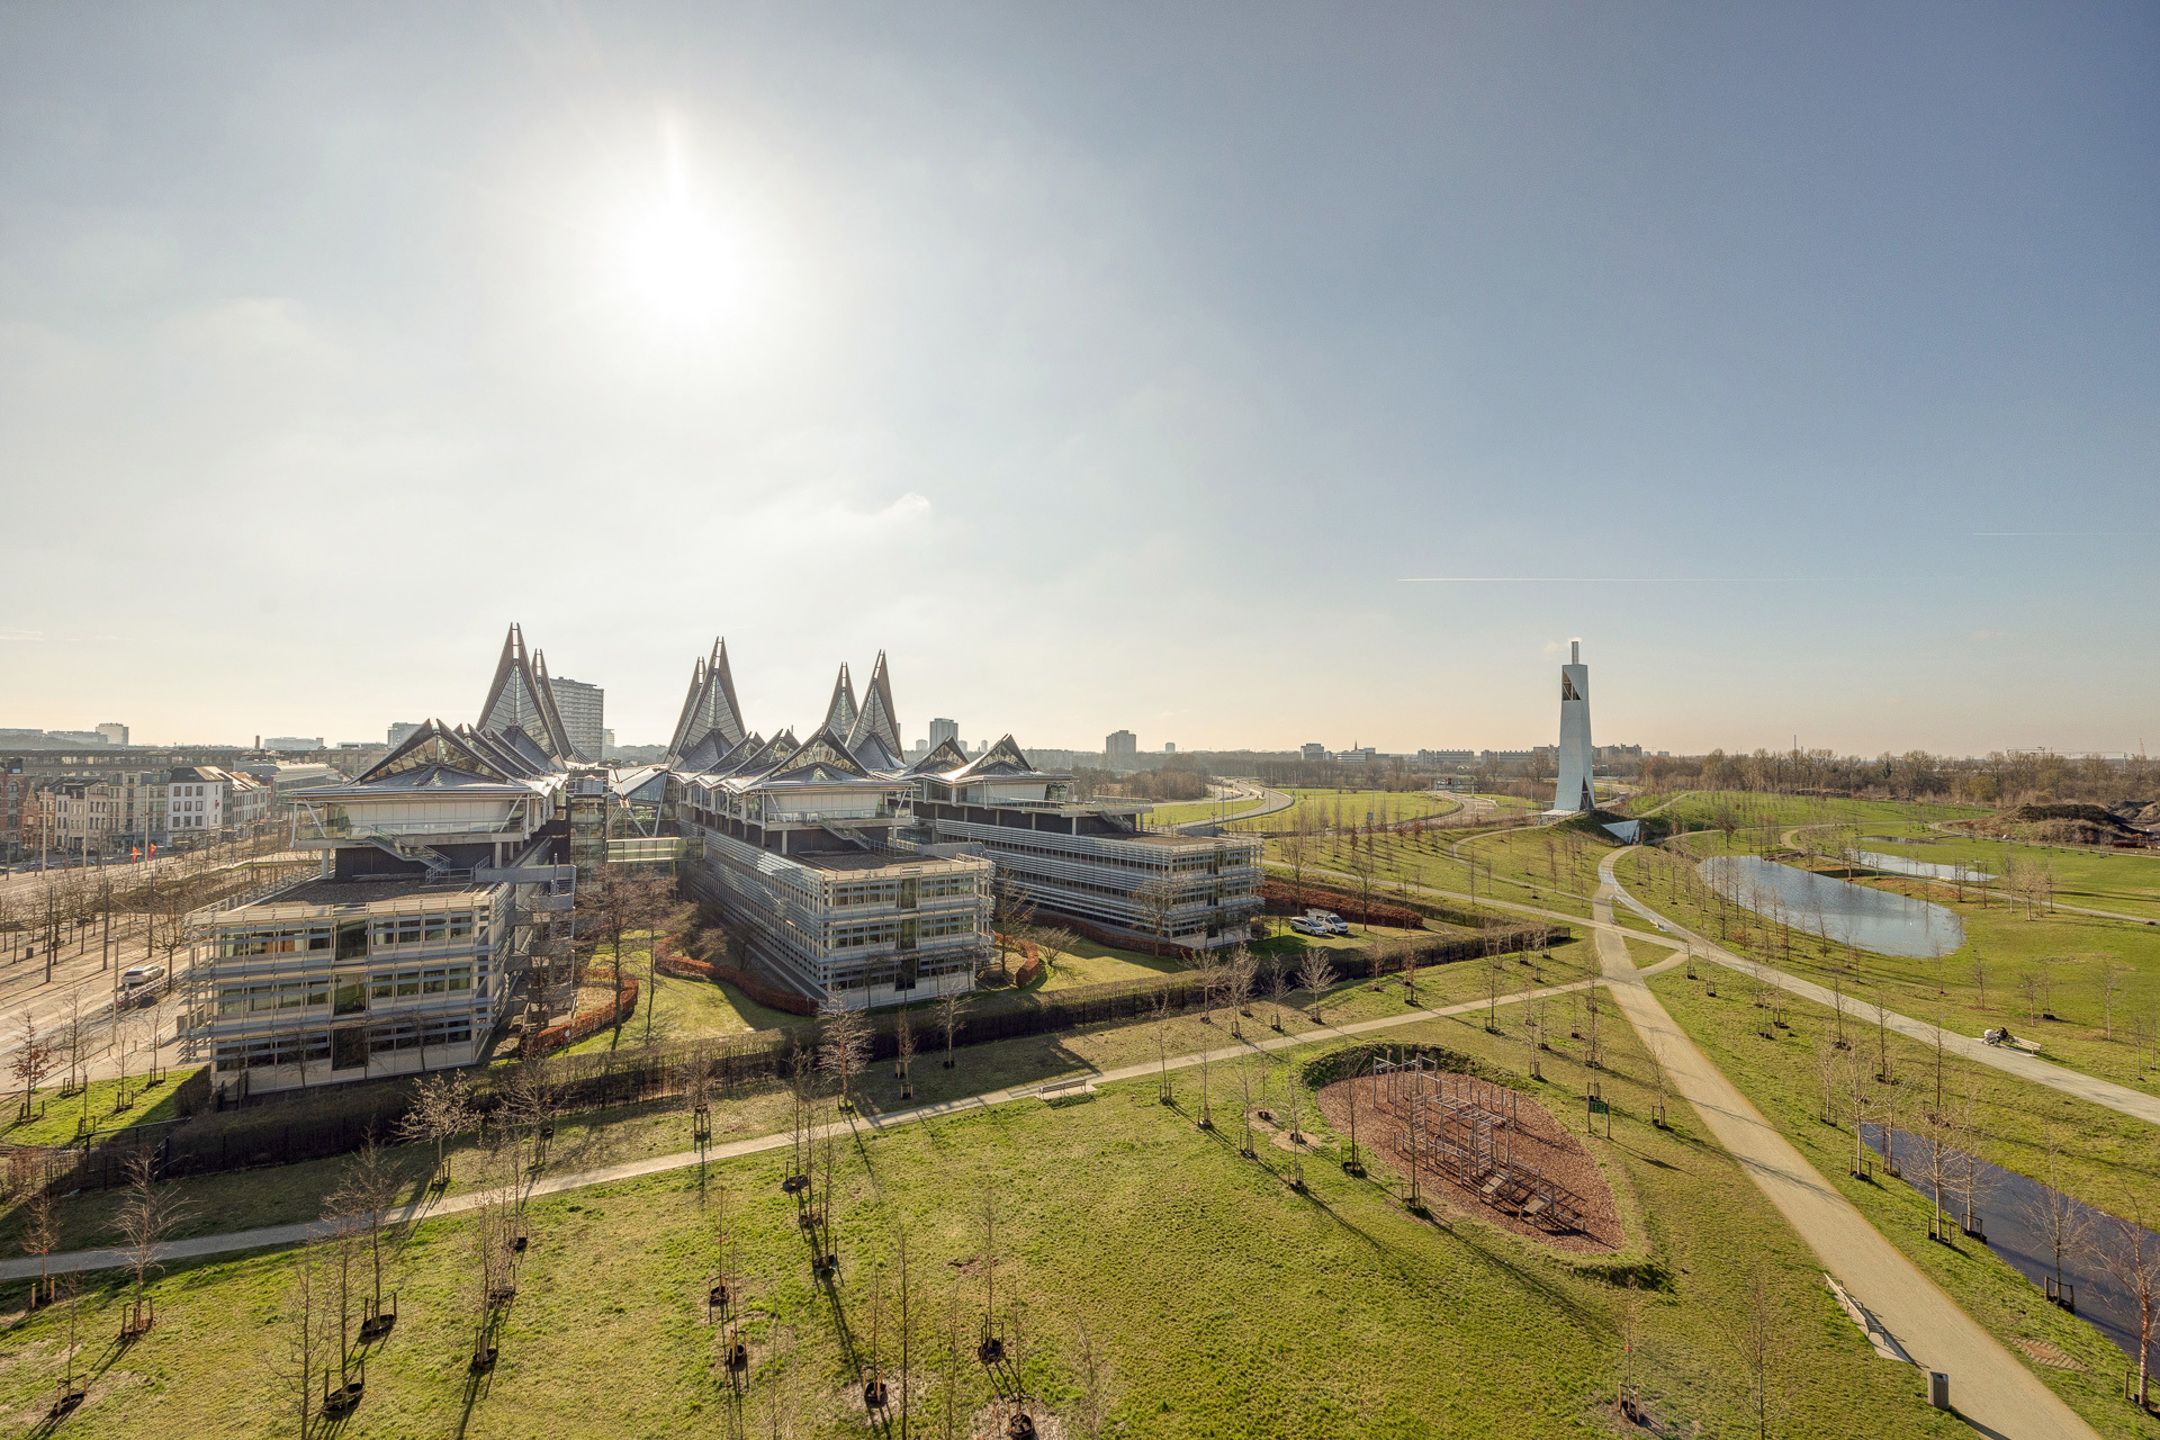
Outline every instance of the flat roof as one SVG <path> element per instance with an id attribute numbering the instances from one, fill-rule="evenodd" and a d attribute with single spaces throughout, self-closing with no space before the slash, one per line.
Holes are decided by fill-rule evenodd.
<path id="1" fill-rule="evenodd" d="M 904 870 L 915 867 L 932 868 L 947 866 L 953 863 L 953 857 L 928 856 L 874 851 L 837 850 L 833 851 L 791 851 L 783 856 L 777 851 L 769 851 L 778 858 L 794 861 L 810 868 L 838 872 L 881 870 Z"/>
<path id="2" fill-rule="evenodd" d="M 309 878 L 229 913 L 236 915 L 260 905 L 301 904 L 327 906 L 358 905 L 418 897 L 483 900 L 497 887 L 465 880 L 436 880 L 418 876 L 383 879 L 342 879 L 321 876 Z"/>

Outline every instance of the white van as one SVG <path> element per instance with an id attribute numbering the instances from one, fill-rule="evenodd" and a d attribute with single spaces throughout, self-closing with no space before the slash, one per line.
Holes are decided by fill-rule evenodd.
<path id="1" fill-rule="evenodd" d="M 1341 936 L 1347 936 L 1350 932 L 1348 925 L 1339 915 L 1334 912 L 1316 908 L 1309 908 L 1305 911 L 1304 918 L 1321 928 L 1316 933 Z"/>
<path id="2" fill-rule="evenodd" d="M 131 967 L 124 971 L 120 979 L 120 999 L 123 1004 L 131 1003 L 155 995 L 166 977 L 166 968 L 157 964 Z"/>

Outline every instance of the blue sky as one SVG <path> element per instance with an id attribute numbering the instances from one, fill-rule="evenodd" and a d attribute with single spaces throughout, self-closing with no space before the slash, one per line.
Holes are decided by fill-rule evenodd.
<path id="1" fill-rule="evenodd" d="M 814 722 L 837 664 L 888 650 L 909 735 L 935 714 L 1039 744 L 1087 744 L 1123 725 L 1154 745 L 1513 745 L 1548 737 L 1559 648 L 1585 636 L 1600 737 L 1675 750 L 1801 743 L 1849 749 L 2133 748 L 2160 735 L 2152 558 L 2160 531 L 2160 8 L 1952 6 L 876 7 L 8 7 L 0 27 L 0 482 L 13 579 L 0 606 L 0 725 L 129 721 L 150 738 L 376 734 L 389 719 L 472 718 L 504 624 L 518 618 L 558 672 L 603 683 L 622 740 L 665 738 L 692 658 L 725 632 L 753 725 Z"/>

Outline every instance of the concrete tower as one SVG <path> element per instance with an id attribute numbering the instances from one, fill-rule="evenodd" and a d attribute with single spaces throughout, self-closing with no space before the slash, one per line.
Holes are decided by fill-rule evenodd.
<path id="1" fill-rule="evenodd" d="M 1557 786 L 1553 813 L 1578 813 L 1594 809 L 1593 747 L 1591 733 L 1587 675 L 1587 666 L 1580 661 L 1580 640 L 1572 640 L 1570 661 L 1561 668 L 1561 711 Z"/>

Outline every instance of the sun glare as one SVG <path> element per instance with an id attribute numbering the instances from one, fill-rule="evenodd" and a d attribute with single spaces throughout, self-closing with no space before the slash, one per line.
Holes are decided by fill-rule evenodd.
<path id="1" fill-rule="evenodd" d="M 717 208 L 704 202 L 690 183 L 680 129 L 672 124 L 663 124 L 662 145 L 666 174 L 663 192 L 622 220 L 617 236 L 615 261 L 626 305 L 664 329 L 700 331 L 727 320 L 739 309 L 744 289 L 745 256 L 740 232 Z"/>

